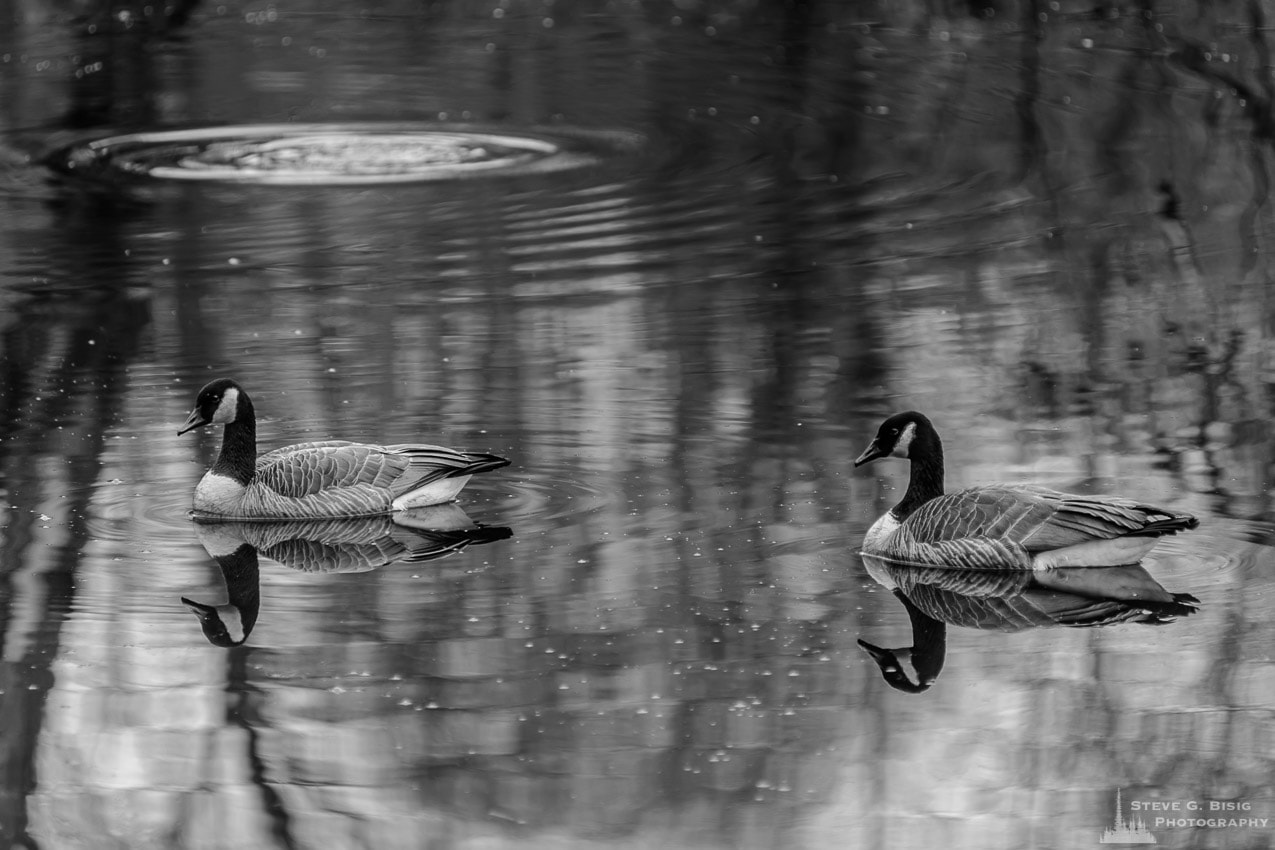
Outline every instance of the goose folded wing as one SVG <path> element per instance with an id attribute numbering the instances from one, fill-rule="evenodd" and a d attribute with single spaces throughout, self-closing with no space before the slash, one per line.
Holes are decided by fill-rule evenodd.
<path id="1" fill-rule="evenodd" d="M 1004 542 L 1034 553 L 1061 548 L 1093 540 L 1109 539 L 1128 535 L 1159 535 L 1194 526 L 1194 519 L 1127 499 L 1066 494 L 1040 487 L 1000 485 L 967 489 L 935 498 L 919 508 L 904 524 L 914 540 L 930 543 L 976 538 Z"/>
<path id="2" fill-rule="evenodd" d="M 1028 551 L 1035 552 L 1057 549 L 1092 540 L 1103 540 L 1121 537 L 1155 537 L 1197 527 L 1196 518 L 1124 498 L 1074 495 L 1053 493 L 1049 497 L 1054 503 L 1054 510 L 1034 531 L 1021 537 L 1021 542 Z"/>
<path id="3" fill-rule="evenodd" d="M 289 452 L 273 452 L 259 459 L 269 461 L 257 467 L 257 482 L 283 497 L 300 498 L 331 489 L 364 486 L 390 489 L 410 466 L 411 458 L 404 454 L 387 451 L 380 447 L 355 444 L 337 445 L 326 444 L 317 446 L 300 446 Z"/>
<path id="4" fill-rule="evenodd" d="M 477 465 L 487 466 L 491 464 L 482 462 L 493 458 L 493 456 L 464 452 L 441 446 L 417 444 L 399 444 L 382 447 L 384 451 L 394 453 L 408 459 L 413 470 L 421 475 L 419 483 L 426 483 L 431 480 L 472 472 Z"/>

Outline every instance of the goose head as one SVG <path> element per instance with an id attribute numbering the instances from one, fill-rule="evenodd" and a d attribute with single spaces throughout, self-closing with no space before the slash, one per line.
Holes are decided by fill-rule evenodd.
<path id="1" fill-rule="evenodd" d="M 178 434 L 184 434 L 199 427 L 212 424 L 228 424 L 244 418 L 250 410 L 248 398 L 236 382 L 228 378 L 219 378 L 208 383 L 200 390 L 193 409 Z"/>
<path id="2" fill-rule="evenodd" d="M 900 589 L 895 588 L 892 593 L 904 606 L 908 613 L 912 628 L 912 646 L 900 648 L 883 648 L 859 639 L 858 643 L 872 658 L 879 668 L 885 681 L 894 689 L 908 693 L 920 693 L 930 688 L 938 678 L 945 664 L 946 650 L 946 625 L 920 609 Z"/>
<path id="3" fill-rule="evenodd" d="M 857 644 L 865 650 L 880 668 L 883 678 L 892 688 L 908 693 L 919 693 L 929 689 L 936 679 L 939 671 L 921 670 L 917 665 L 919 658 L 912 647 L 891 649 L 877 646 L 860 639 Z"/>
<path id="4" fill-rule="evenodd" d="M 937 432 L 928 418 L 917 411 L 906 411 L 889 417 L 880 426 L 873 440 L 854 462 L 855 468 L 882 457 L 900 457 L 910 460 L 910 477 L 908 487 L 902 500 L 889 511 L 893 523 L 902 522 L 924 503 L 944 493 L 944 465 L 942 444 Z"/>
<path id="5" fill-rule="evenodd" d="M 251 630 L 247 615 L 235 604 L 210 605 L 192 600 L 186 597 L 181 597 L 181 603 L 197 617 L 204 635 L 211 644 L 220 647 L 232 647 L 242 645 L 246 640 Z"/>
<path id="6" fill-rule="evenodd" d="M 879 458 L 892 456 L 909 459 L 933 453 L 940 445 L 937 433 L 929 419 L 921 413 L 914 411 L 907 411 L 890 416 L 880 426 L 873 440 L 854 462 L 855 468 Z"/>

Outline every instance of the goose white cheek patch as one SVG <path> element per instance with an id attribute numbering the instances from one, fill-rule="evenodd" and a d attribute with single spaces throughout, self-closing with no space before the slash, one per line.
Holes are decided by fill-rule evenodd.
<path id="1" fill-rule="evenodd" d="M 891 454 L 896 457 L 905 458 L 909 456 L 909 447 L 915 435 L 916 427 L 914 423 L 909 423 L 904 429 L 902 433 L 899 437 Z"/>
<path id="2" fill-rule="evenodd" d="M 224 424 L 234 421 L 236 417 L 239 391 L 232 387 L 225 392 L 211 420 L 213 423 Z"/>
<path id="3" fill-rule="evenodd" d="M 217 606 L 217 610 L 229 638 L 236 643 L 241 643 L 246 639 L 247 635 L 241 612 L 236 606 L 228 604 Z"/>

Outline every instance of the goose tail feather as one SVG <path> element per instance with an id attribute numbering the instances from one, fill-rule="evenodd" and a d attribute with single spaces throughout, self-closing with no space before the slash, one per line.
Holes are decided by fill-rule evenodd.
<path id="1" fill-rule="evenodd" d="M 1199 600 L 1194 595 L 1187 593 L 1173 593 L 1171 601 L 1162 602 L 1152 601 L 1144 601 L 1139 606 L 1148 612 L 1148 616 L 1138 622 L 1154 625 L 1164 624 L 1180 617 L 1185 617 L 1195 613 L 1199 607 Z"/>
<path id="2" fill-rule="evenodd" d="M 1162 513 L 1158 517 L 1150 518 L 1148 523 L 1140 529 L 1130 532 L 1128 536 L 1161 536 L 1175 534 L 1180 531 L 1192 530 L 1198 527 L 1199 521 L 1196 517 L 1185 514 L 1176 514 Z"/>
<path id="3" fill-rule="evenodd" d="M 464 475 L 471 475 L 490 471 L 508 466 L 512 461 L 499 456 L 488 454 L 465 452 L 465 456 L 468 462 L 466 466 L 454 470 L 449 473 L 449 477 Z"/>

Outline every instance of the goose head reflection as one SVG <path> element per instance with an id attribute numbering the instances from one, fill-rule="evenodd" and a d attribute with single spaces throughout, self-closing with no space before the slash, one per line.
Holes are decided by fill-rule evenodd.
<path id="1" fill-rule="evenodd" d="M 231 647 L 243 644 L 254 629 L 260 609 L 259 554 L 299 572 L 321 573 L 369 571 L 402 563 L 419 563 L 452 555 L 472 545 L 488 543 L 511 537 L 510 527 L 477 525 L 458 505 L 450 504 L 367 518 L 299 521 L 194 523 L 199 541 L 220 568 L 226 588 L 226 602 L 214 605 L 181 596 L 181 603 L 197 617 L 205 637 L 215 646 Z"/>
<path id="2" fill-rule="evenodd" d="M 862 558 L 872 578 L 895 594 L 908 613 L 912 629 L 912 645 L 899 648 L 880 647 L 861 639 L 857 641 L 879 667 L 886 682 L 895 689 L 909 693 L 925 692 L 937 679 L 945 662 L 947 625 L 1006 632 L 1045 627 L 1089 628 L 1124 623 L 1161 625 L 1196 612 L 1199 602 L 1192 594 L 1170 592 L 1157 582 L 1141 564 L 1027 571 L 1000 571 L 919 567 L 864 553 Z"/>

